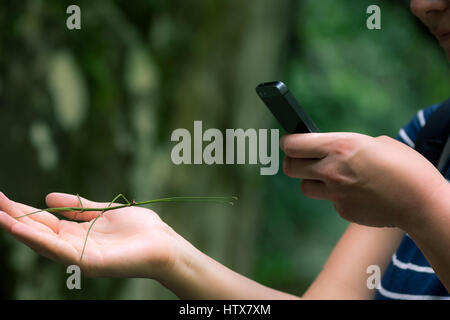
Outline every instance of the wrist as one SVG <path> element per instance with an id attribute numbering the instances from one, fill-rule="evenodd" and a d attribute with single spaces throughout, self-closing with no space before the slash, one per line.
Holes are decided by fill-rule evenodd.
<path id="1" fill-rule="evenodd" d="M 147 273 L 146 277 L 159 281 L 164 278 L 169 277 L 175 260 L 178 253 L 176 249 L 177 249 L 178 234 L 168 225 L 166 223 L 164 230 L 164 234 L 163 239 L 164 245 L 161 246 L 161 254 L 157 255 L 157 259 L 150 258 L 150 260 L 146 261 L 146 265 L 145 268 Z"/>
<path id="2" fill-rule="evenodd" d="M 164 270 L 155 279 L 172 292 L 182 299 L 271 299 L 292 299 L 298 297 L 272 289 L 266 287 L 243 276 L 229 269 L 203 253 L 186 240 L 174 232 L 172 234 L 173 238 L 170 256 L 173 258 L 167 260 Z"/>
<path id="3" fill-rule="evenodd" d="M 173 250 L 172 259 L 166 265 L 165 272 L 162 272 L 157 279 L 161 284 L 171 291 L 181 299 L 211 299 L 212 296 L 219 300 L 227 296 L 227 292 L 239 286 L 231 284 L 236 277 L 236 274 L 203 253 L 190 243 L 179 235 L 174 233 L 174 239 L 172 249 Z"/>
<path id="4" fill-rule="evenodd" d="M 450 211 L 450 184 L 443 176 L 436 184 L 436 186 L 430 192 L 427 197 L 423 199 L 422 203 L 423 205 L 413 208 L 414 214 L 411 212 L 410 219 L 404 219 L 403 225 L 399 227 L 411 235 L 417 235 L 419 236 L 423 233 L 427 234 L 428 230 L 432 230 L 434 225 L 441 223 L 449 219 Z"/>
<path id="5" fill-rule="evenodd" d="M 195 265 L 202 265 L 202 262 L 198 262 L 201 257 L 201 252 L 185 239 L 177 233 L 170 227 L 168 229 L 169 239 L 167 249 L 167 255 L 160 265 L 152 278 L 159 282 L 177 295 L 180 296 L 194 276 Z"/>

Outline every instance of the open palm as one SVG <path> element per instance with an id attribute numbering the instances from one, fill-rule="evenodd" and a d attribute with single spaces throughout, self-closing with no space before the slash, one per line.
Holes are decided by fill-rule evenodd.
<path id="1" fill-rule="evenodd" d="M 90 276 L 153 277 L 168 264 L 172 257 L 171 249 L 175 238 L 173 230 L 159 218 L 156 213 L 148 209 L 136 207 L 128 207 L 105 212 L 97 219 L 88 236 L 83 256 L 80 260 L 87 234 L 91 221 L 99 215 L 102 211 L 68 212 L 62 213 L 65 217 L 82 222 L 62 220 L 45 211 L 17 219 L 16 218 L 37 210 L 29 206 L 9 200 L 4 194 L 0 193 L 0 226 L 21 241 L 42 255 L 68 265 L 75 264 L 80 266 L 84 274 Z M 46 200 L 48 207 L 81 207 L 77 196 L 59 193 L 53 193 L 47 196 Z M 110 204 L 94 202 L 81 198 L 84 208 L 103 208 Z"/>

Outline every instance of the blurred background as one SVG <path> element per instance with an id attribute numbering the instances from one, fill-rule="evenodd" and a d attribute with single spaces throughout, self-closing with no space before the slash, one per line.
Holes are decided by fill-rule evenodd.
<path id="1" fill-rule="evenodd" d="M 110 201 L 118 192 L 140 201 L 169 196 L 236 195 L 240 198 L 234 207 L 206 204 L 159 204 L 151 207 L 180 234 L 201 250 L 227 266 L 265 285 L 300 296 L 314 278 L 347 225 L 336 213 L 330 203 L 306 198 L 299 191 L 300 181 L 285 177 L 281 169 L 276 176 L 260 176 L 259 165 L 174 165 L 171 161 L 171 132 L 179 127 L 193 131 L 193 120 L 203 120 L 203 128 L 280 128 L 253 89 L 262 81 L 284 80 L 322 131 L 353 131 L 375 136 L 394 135 L 418 110 L 447 98 L 450 86 L 448 61 L 438 44 L 409 12 L 407 1 L 325 0 L 247 0 L 183 1 L 149 0 L 121 1 L 3 0 L 0 5 L 0 190 L 12 199 L 38 207 L 45 207 L 44 196 L 51 191 L 75 193 L 96 201 Z M 143 279 L 82 279 L 82 290 L 68 290 L 66 268 L 36 254 L 0 230 L 0 298 L 16 299 L 176 299 L 174 295 L 155 281 Z M 369 31 L 366 27 L 366 8 L 377 3 L 382 9 L 382 30 Z M 80 5 L 82 30 L 66 29 L 66 8 L 71 4 Z"/>

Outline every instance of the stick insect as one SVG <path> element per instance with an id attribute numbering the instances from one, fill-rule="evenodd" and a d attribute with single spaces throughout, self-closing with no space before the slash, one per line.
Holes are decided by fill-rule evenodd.
<path id="1" fill-rule="evenodd" d="M 100 214 L 95 217 L 91 222 L 88 228 L 84 242 L 82 252 L 80 258 L 80 263 L 83 258 L 89 234 L 94 224 L 105 212 L 122 208 L 136 206 L 141 206 L 154 203 L 167 202 L 203 202 L 226 203 L 233 205 L 238 198 L 234 196 L 228 197 L 174 197 L 155 199 L 146 201 L 138 202 L 134 200 L 130 201 L 122 194 L 120 193 L 109 203 L 107 207 L 101 208 L 85 208 L 78 193 L 77 196 L 80 207 L 62 207 L 41 209 L 15 218 L 18 219 L 41 212 L 58 213 L 68 211 L 72 211 L 80 213 L 91 211 L 100 211 Z M 121 198 L 125 203 L 119 203 L 113 207 L 112 205 Z"/>

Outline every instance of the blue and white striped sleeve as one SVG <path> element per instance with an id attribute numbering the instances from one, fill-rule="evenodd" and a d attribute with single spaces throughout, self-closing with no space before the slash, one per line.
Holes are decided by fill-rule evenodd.
<path id="1" fill-rule="evenodd" d="M 425 125 L 427 120 L 432 113 L 438 108 L 439 104 L 436 104 L 431 106 L 424 109 L 419 110 L 409 123 L 405 125 L 402 129 L 400 129 L 396 139 L 408 145 L 412 148 L 414 148 L 416 139 L 419 132 Z"/>

